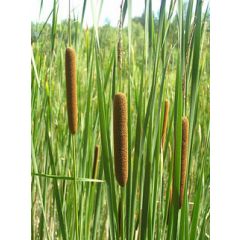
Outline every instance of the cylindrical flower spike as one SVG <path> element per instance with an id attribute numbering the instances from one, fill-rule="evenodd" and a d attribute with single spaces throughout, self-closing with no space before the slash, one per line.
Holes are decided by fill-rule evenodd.
<path id="1" fill-rule="evenodd" d="M 181 176 L 180 193 L 180 199 L 179 208 L 181 208 L 183 203 L 184 196 L 184 192 L 186 177 L 187 166 L 188 148 L 188 144 L 189 126 L 189 122 L 187 117 L 183 117 L 182 122 L 182 145 L 181 162 Z"/>
<path id="2" fill-rule="evenodd" d="M 68 47 L 66 50 L 65 59 L 66 83 L 67 95 L 67 101 L 68 121 L 69 127 L 71 134 L 75 134 L 77 130 L 78 118 L 77 96 L 77 92 L 76 73 L 76 57 L 75 50 L 72 48 Z"/>
<path id="3" fill-rule="evenodd" d="M 128 122 L 127 113 L 127 103 L 126 96 L 122 93 L 117 93 L 114 98 L 113 120 L 114 140 L 114 152 L 115 168 L 115 172 L 116 178 L 118 182 L 122 187 L 126 185 L 128 177 L 128 129 L 127 120 Z"/>

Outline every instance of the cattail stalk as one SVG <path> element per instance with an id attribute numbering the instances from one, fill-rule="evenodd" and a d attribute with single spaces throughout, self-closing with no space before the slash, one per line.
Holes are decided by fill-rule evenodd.
<path id="1" fill-rule="evenodd" d="M 120 32 L 117 46 L 117 51 L 118 65 L 119 71 L 123 70 L 122 69 L 122 37 Z"/>
<path id="2" fill-rule="evenodd" d="M 114 98 L 113 120 L 114 140 L 114 154 L 115 168 L 115 172 L 116 178 L 120 186 L 124 187 L 126 185 L 128 177 L 128 131 L 127 120 L 128 122 L 127 115 L 127 103 L 126 96 L 122 93 L 117 93 Z"/>
<path id="3" fill-rule="evenodd" d="M 163 149 L 165 142 L 166 138 L 167 126 L 168 122 L 169 110 L 170 105 L 168 100 L 165 100 L 165 105 L 164 114 L 164 118 L 162 130 L 162 135 L 161 148 Z"/>
<path id="4" fill-rule="evenodd" d="M 121 235 L 122 231 L 122 198 L 119 199 L 118 210 L 118 226 L 119 234 L 121 237 L 122 233 Z"/>
<path id="5" fill-rule="evenodd" d="M 79 227 L 78 216 L 78 204 L 77 195 L 78 191 L 76 177 L 77 179 L 77 170 L 76 153 L 76 139 L 74 135 L 72 135 L 72 152 L 73 166 L 74 188 L 74 202 L 75 218 L 75 226 L 76 238 L 78 239 L 79 234 L 79 230 L 78 225 Z"/>
<path id="6" fill-rule="evenodd" d="M 77 92 L 76 73 L 76 57 L 75 50 L 72 48 L 68 47 L 66 50 L 65 59 L 66 83 L 67 95 L 67 101 L 68 121 L 69 127 L 71 134 L 75 134 L 77 130 L 78 118 L 77 96 Z"/>
<path id="7" fill-rule="evenodd" d="M 122 68 L 122 28 L 123 22 L 122 22 L 123 6 L 123 0 L 120 6 L 120 16 L 118 30 L 118 39 L 117 50 L 118 66 L 119 71 L 121 72 Z"/>
<path id="8" fill-rule="evenodd" d="M 97 145 L 95 146 L 94 157 L 94 162 L 93 167 L 92 178 L 95 179 L 97 175 L 98 167 L 99 153 L 99 145 Z"/>
<path id="9" fill-rule="evenodd" d="M 76 57 L 75 50 L 72 48 L 68 47 L 66 50 L 65 55 L 65 63 L 66 83 L 67 103 L 68 119 L 68 123 L 70 132 L 72 135 L 72 141 L 73 147 L 72 151 L 73 153 L 74 184 L 74 199 L 75 219 L 75 223 L 76 239 L 78 239 L 79 234 L 79 230 L 78 225 L 79 227 L 78 216 L 78 205 L 77 194 L 78 192 L 76 179 L 77 175 L 76 149 L 76 140 L 74 136 L 74 135 L 77 131 L 78 116 L 77 99 L 77 93 L 76 72 Z"/>
<path id="10" fill-rule="evenodd" d="M 184 193 L 186 177 L 187 164 L 188 148 L 188 144 L 189 126 L 189 122 L 187 117 L 183 117 L 182 122 L 182 146 L 181 163 L 181 175 L 180 192 L 180 199 L 179 208 L 181 208 L 183 203 Z"/>

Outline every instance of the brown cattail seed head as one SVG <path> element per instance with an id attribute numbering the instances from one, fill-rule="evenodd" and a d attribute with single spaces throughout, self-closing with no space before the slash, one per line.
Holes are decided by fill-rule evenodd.
<path id="1" fill-rule="evenodd" d="M 189 122 L 187 117 L 183 117 L 182 122 L 182 145 L 181 162 L 181 176 L 180 193 L 180 204 L 179 208 L 181 208 L 183 203 L 184 192 L 186 177 L 187 164 L 188 148 L 188 144 L 189 126 Z"/>
<path id="2" fill-rule="evenodd" d="M 127 183 L 128 175 L 128 131 L 127 120 L 128 122 L 127 115 L 127 103 L 126 96 L 122 93 L 117 93 L 114 98 L 113 120 L 114 140 L 114 151 L 115 169 L 115 173 L 118 183 L 123 187 Z"/>
<path id="3" fill-rule="evenodd" d="M 76 72 L 76 57 L 75 50 L 72 48 L 68 47 L 66 50 L 65 59 L 66 83 L 67 95 L 67 101 L 68 121 L 69 127 L 71 134 L 75 134 L 77 130 L 78 118 L 77 97 L 77 93 Z"/>
<path id="4" fill-rule="evenodd" d="M 99 152 L 99 145 L 96 145 L 95 148 L 94 157 L 93 170 L 92 174 L 92 178 L 95 179 L 97 175 L 98 167 Z"/>
<path id="5" fill-rule="evenodd" d="M 168 119 L 169 113 L 169 107 L 170 105 L 168 100 L 165 100 L 165 104 L 164 117 L 162 132 L 162 136 L 161 147 L 163 148 L 165 143 L 167 128 Z"/>

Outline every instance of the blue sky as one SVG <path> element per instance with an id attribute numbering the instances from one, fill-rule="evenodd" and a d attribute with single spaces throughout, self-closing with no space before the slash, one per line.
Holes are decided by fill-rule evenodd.
<path id="1" fill-rule="evenodd" d="M 118 22 L 120 10 L 120 5 L 123 0 L 103 0 L 103 4 L 101 13 L 99 21 L 99 25 L 104 25 L 107 19 L 110 21 L 111 25 L 116 26 Z M 53 4 L 53 0 L 44 0 L 43 5 L 42 12 L 40 16 L 39 15 L 40 4 L 41 0 L 33 0 L 31 7 L 31 19 L 34 23 L 39 21 L 44 22 L 47 18 L 52 9 Z M 87 3 L 85 17 L 84 21 L 84 25 L 92 26 L 93 22 L 92 15 L 93 17 L 91 3 L 92 1 L 94 5 L 94 11 L 98 11 L 101 0 L 88 0 Z M 68 0 L 59 0 L 59 10 L 58 15 L 59 21 L 68 18 Z M 145 0 L 132 0 L 132 16 L 140 16 L 144 9 L 144 4 Z M 75 15 L 80 17 L 82 8 L 82 0 L 71 0 L 71 4 L 72 16 L 74 10 Z M 154 12 L 158 12 L 160 5 L 161 0 L 152 0 L 152 5 Z M 167 0 L 168 5 L 170 1 Z"/>

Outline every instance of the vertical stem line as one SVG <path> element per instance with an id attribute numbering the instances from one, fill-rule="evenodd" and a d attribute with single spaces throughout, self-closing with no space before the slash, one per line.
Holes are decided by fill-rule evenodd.
<path id="1" fill-rule="evenodd" d="M 118 218 L 118 237 L 119 235 L 118 239 L 120 240 L 124 240 L 125 238 L 125 228 L 124 224 L 125 214 L 124 216 L 125 211 L 124 207 L 125 197 L 125 187 L 120 187 L 120 197 L 119 201 Z"/>
<path id="2" fill-rule="evenodd" d="M 124 210 L 125 194 L 125 187 L 121 187 L 121 234 L 120 232 L 121 236 L 121 239 L 124 240 L 125 238 L 124 234 L 125 230 L 124 225 L 124 217 L 125 219 Z"/>
<path id="3" fill-rule="evenodd" d="M 75 221 L 76 235 L 76 239 L 79 240 L 78 227 L 78 213 L 77 196 L 77 182 L 76 180 L 77 176 L 76 159 L 76 138 L 73 134 L 72 136 L 72 141 L 73 145 L 71 146 L 73 146 L 72 150 L 73 156 L 73 160 L 74 176 L 74 200 L 75 216 Z"/>
<path id="4" fill-rule="evenodd" d="M 70 47 L 71 43 L 71 17 L 70 8 L 71 6 L 70 1 L 72 0 L 69 0 L 69 12 L 68 27 L 68 44 Z"/>

